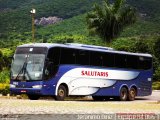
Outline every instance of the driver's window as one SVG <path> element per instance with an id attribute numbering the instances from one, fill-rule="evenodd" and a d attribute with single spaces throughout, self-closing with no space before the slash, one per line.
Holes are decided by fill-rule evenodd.
<path id="1" fill-rule="evenodd" d="M 45 71 L 45 78 L 48 79 L 52 77 L 54 72 L 53 67 L 54 69 L 54 66 L 52 62 L 47 62 L 46 67 L 44 73 Z"/>
<path id="2" fill-rule="evenodd" d="M 60 48 L 59 47 L 55 47 L 50 49 L 49 48 L 47 59 L 48 57 L 49 61 L 54 63 L 54 65 L 59 65 L 60 61 Z"/>
<path id="3" fill-rule="evenodd" d="M 47 57 L 46 66 L 46 68 L 44 72 L 45 74 L 45 79 L 48 79 L 54 77 L 58 70 L 59 64 L 60 52 L 60 48 L 56 47 L 49 49 Z"/>

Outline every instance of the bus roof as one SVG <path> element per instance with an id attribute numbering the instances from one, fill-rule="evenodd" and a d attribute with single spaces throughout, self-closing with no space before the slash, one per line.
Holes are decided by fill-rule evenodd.
<path id="1" fill-rule="evenodd" d="M 114 48 L 106 47 L 91 45 L 84 44 L 72 43 L 61 44 L 51 43 L 33 43 L 31 44 L 26 44 L 18 46 L 19 47 L 45 47 L 49 49 L 50 48 L 55 47 L 59 47 L 72 48 L 86 50 L 96 51 L 107 52 L 120 54 L 133 55 L 139 56 L 152 57 L 152 56 L 151 54 L 143 53 L 135 53 L 123 51 L 119 51 L 112 49 Z"/>

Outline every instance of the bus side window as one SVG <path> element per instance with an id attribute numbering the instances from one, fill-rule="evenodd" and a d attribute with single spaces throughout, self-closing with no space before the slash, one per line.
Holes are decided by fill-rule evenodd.
<path id="1" fill-rule="evenodd" d="M 146 69 L 151 69 L 152 67 L 152 59 L 147 57 L 139 57 L 139 64 L 138 65 L 139 69 L 148 70 Z"/>
<path id="2" fill-rule="evenodd" d="M 61 64 L 75 64 L 76 60 L 76 53 L 75 49 L 65 48 L 61 48 Z"/>
<path id="3" fill-rule="evenodd" d="M 138 69 L 138 57 L 136 56 L 131 55 L 127 55 L 127 68 L 134 69 Z"/>
<path id="4" fill-rule="evenodd" d="M 106 67 L 114 67 L 114 54 L 110 53 L 104 53 L 103 56 L 103 66 Z"/>
<path id="5" fill-rule="evenodd" d="M 115 54 L 115 66 L 118 68 L 126 68 L 126 55 L 120 54 Z"/>
<path id="6" fill-rule="evenodd" d="M 90 65 L 95 66 L 101 66 L 99 67 L 103 66 L 103 58 L 102 53 L 97 52 L 95 51 L 91 51 L 90 54 Z"/>
<path id="7" fill-rule="evenodd" d="M 89 51 L 83 50 L 78 50 L 77 53 L 76 60 L 76 64 L 85 65 L 89 65 L 90 58 Z"/>

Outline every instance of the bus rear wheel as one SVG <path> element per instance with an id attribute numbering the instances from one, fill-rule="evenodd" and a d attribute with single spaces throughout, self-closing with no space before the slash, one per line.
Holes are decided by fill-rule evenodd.
<path id="1" fill-rule="evenodd" d="M 27 95 L 30 100 L 37 100 L 41 97 L 39 95 Z"/>
<path id="2" fill-rule="evenodd" d="M 126 101 L 128 97 L 128 92 L 127 88 L 123 87 L 122 87 L 120 91 L 120 97 L 119 97 L 121 101 Z"/>
<path id="3" fill-rule="evenodd" d="M 65 87 L 66 86 L 60 85 L 58 89 L 57 94 L 55 97 L 56 100 L 63 101 L 67 95 L 67 91 Z"/>
<path id="4" fill-rule="evenodd" d="M 136 89 L 132 87 L 129 92 L 128 100 L 131 101 L 135 100 L 136 93 Z"/>

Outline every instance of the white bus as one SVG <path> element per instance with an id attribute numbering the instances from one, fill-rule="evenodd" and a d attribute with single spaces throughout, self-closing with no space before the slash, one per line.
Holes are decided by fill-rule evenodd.
<path id="1" fill-rule="evenodd" d="M 78 44 L 62 44 L 40 43 L 36 43 L 34 44 L 28 44 L 22 45 L 17 47 L 12 64 L 11 71 L 10 91 L 14 94 L 27 94 L 31 100 L 35 100 L 42 96 L 54 96 L 56 100 L 64 100 L 66 96 L 92 96 L 94 100 L 106 100 L 110 97 L 117 97 L 123 101 L 130 100 L 134 100 L 136 96 L 144 96 L 151 95 L 152 91 L 152 76 L 153 72 L 152 67 L 152 56 L 149 54 L 131 53 L 129 52 L 117 51 L 111 48 L 90 45 Z"/>

